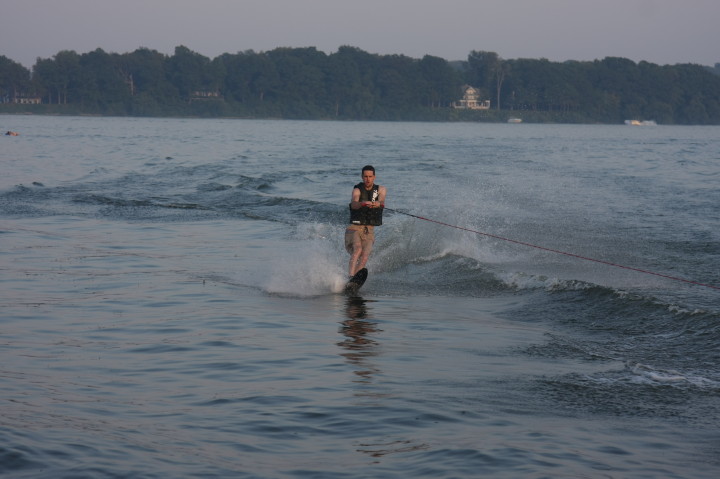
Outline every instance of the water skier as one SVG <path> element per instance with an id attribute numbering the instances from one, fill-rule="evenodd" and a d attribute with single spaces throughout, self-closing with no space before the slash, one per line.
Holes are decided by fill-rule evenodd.
<path id="1" fill-rule="evenodd" d="M 348 272 L 351 278 L 359 271 L 365 267 L 371 253 L 374 242 L 374 227 L 382 224 L 382 215 L 386 194 L 386 187 L 375 184 L 375 170 L 373 166 L 367 165 L 362 168 L 361 174 L 362 182 L 353 187 L 350 205 L 350 223 L 345 232 L 345 247 L 350 255 L 349 268 Z"/>

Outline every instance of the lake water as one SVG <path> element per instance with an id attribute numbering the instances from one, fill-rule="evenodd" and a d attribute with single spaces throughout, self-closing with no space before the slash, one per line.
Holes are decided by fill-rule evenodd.
<path id="1" fill-rule="evenodd" d="M 720 467 L 720 127 L 329 122 L 0 116 L 0 131 L 17 130 L 21 136 L 0 138 L 0 475 L 21 478 L 420 478 L 714 478 Z M 357 298 L 340 294 L 349 258 L 341 245 L 352 187 L 367 163 L 377 167 L 377 182 L 388 187 L 387 207 L 368 268 L 371 275 Z"/>

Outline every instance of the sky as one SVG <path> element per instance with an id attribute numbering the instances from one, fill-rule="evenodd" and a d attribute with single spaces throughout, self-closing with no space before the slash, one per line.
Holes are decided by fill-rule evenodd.
<path id="1" fill-rule="evenodd" d="M 143 46 L 172 56 L 176 46 L 182 45 L 209 58 L 250 50 L 261 52 L 280 47 L 315 47 L 329 55 L 345 44 L 376 54 L 403 54 L 417 59 L 429 54 L 449 60 L 464 60 L 473 49 L 495 52 L 503 59 L 531 58 L 558 61 L 572 60 L 587 61 L 613 56 L 660 64 L 695 63 L 712 66 L 720 62 L 720 0 L 0 0 L 0 54 L 31 68 L 38 58 L 51 58 L 61 50 L 73 50 L 81 54 L 100 48 L 109 53 L 127 53 Z"/>

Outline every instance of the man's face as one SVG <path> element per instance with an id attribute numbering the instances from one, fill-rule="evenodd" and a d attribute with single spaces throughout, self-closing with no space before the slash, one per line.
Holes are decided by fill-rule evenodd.
<path id="1" fill-rule="evenodd" d="M 362 179 L 366 189 L 368 189 L 372 188 L 373 184 L 374 184 L 375 174 L 370 170 L 366 170 L 362 172 Z"/>

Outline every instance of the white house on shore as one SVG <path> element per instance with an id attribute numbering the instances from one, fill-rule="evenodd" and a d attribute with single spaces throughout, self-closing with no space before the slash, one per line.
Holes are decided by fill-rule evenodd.
<path id="1" fill-rule="evenodd" d="M 40 96 L 17 95 L 13 96 L 9 95 L 0 96 L 0 103 L 11 104 L 41 104 L 42 102 Z"/>
<path id="2" fill-rule="evenodd" d="M 21 97 L 16 97 L 14 102 L 18 104 L 41 104 L 42 102 L 40 97 L 38 96 L 25 96 Z"/>
<path id="3" fill-rule="evenodd" d="M 485 110 L 490 110 L 490 100 L 479 100 L 479 91 L 475 88 L 466 84 L 463 88 L 463 95 L 462 99 L 456 102 L 453 102 L 452 107 L 456 109 Z"/>

